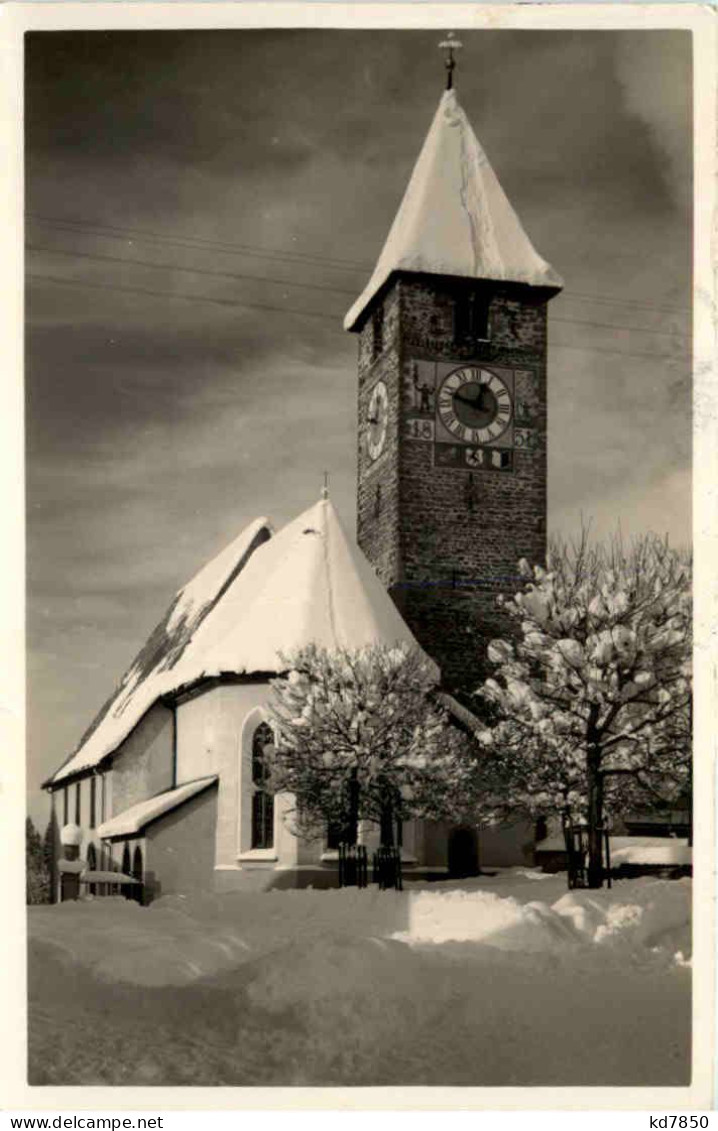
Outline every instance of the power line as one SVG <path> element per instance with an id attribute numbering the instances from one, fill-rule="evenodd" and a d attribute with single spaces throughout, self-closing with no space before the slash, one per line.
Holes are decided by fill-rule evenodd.
<path id="1" fill-rule="evenodd" d="M 94 282 L 85 281 L 54 276 L 30 270 L 28 276 L 60 285 L 72 286 L 91 290 L 98 289 L 117 291 L 121 293 L 142 295 L 154 297 L 176 299 L 198 303 L 206 303 L 223 307 L 270 311 L 294 316 L 314 318 L 330 322 L 339 330 L 341 323 L 341 316 L 314 311 L 301 310 L 268 304 L 243 302 L 234 300 L 214 298 L 204 295 L 191 294 Z M 653 352 L 642 352 L 587 345 L 575 345 L 551 342 L 549 348 L 584 351 L 639 358 L 667 362 L 684 360 L 678 356 L 670 356 Z"/>
<path id="2" fill-rule="evenodd" d="M 28 217 L 46 225 L 118 239 L 133 236 L 153 242 L 164 243 L 193 250 L 206 248 L 232 254 L 290 262 L 306 262 L 339 270 L 372 272 L 373 264 L 367 261 L 351 260 L 280 249 L 270 249 L 248 244 L 232 244 L 225 241 L 208 240 L 200 237 L 173 237 L 147 230 L 75 220 L 47 217 L 28 212 Z M 676 305 L 642 301 L 637 299 L 615 298 L 565 289 L 562 294 L 568 298 L 614 306 L 633 306 L 647 310 L 691 314 L 691 308 Z"/>
<path id="3" fill-rule="evenodd" d="M 46 253 L 105 262 L 130 264 L 152 269 L 174 271 L 241 281 L 261 282 L 279 286 L 297 287 L 338 294 L 355 295 L 355 291 L 321 284 L 280 279 L 243 273 L 185 266 L 169 263 L 159 263 L 152 261 L 64 249 L 28 245 L 27 250 L 38 253 Z"/>
<path id="4" fill-rule="evenodd" d="M 149 269 L 174 271 L 233 280 L 266 283 L 272 285 L 314 290 L 336 294 L 345 294 L 351 297 L 356 293 L 352 290 L 307 282 L 301 282 L 213 269 L 189 267 L 168 263 L 158 263 L 154 261 L 136 259 L 132 257 L 104 255 L 99 253 L 75 251 L 65 249 L 28 245 L 27 250 L 37 253 L 45 253 L 76 258 L 82 258 L 94 261 L 134 265 Z M 591 320 L 564 318 L 553 316 L 550 322 L 572 325 L 580 325 L 603 329 L 645 333 L 653 335 L 670 337 L 674 341 L 683 337 L 673 331 L 611 323 L 598 322 Z"/>
<path id="5" fill-rule="evenodd" d="M 29 276 L 57 284 L 78 287 L 91 290 L 98 289 L 111 290 L 129 294 L 134 294 L 212 304 L 224 307 L 260 310 L 278 312 L 283 314 L 322 319 L 337 324 L 335 319 L 323 313 L 289 308 L 267 304 L 242 302 L 226 299 L 214 298 L 207 296 L 126 286 L 105 283 L 91 282 L 54 276 L 30 270 Z"/>
<path id="6" fill-rule="evenodd" d="M 685 335 L 679 334 L 669 330 L 663 330 L 652 328 L 621 325 L 612 323 L 603 323 L 590 320 L 562 318 L 555 316 L 551 316 L 550 320 L 551 324 L 559 323 L 564 324 L 588 326 L 603 329 L 623 330 L 631 332 L 638 332 L 669 337 L 676 341 L 680 340 L 685 341 Z"/>
<path id="7" fill-rule="evenodd" d="M 658 311 L 670 313 L 678 313 L 690 315 L 693 308 L 660 304 L 652 302 L 642 302 L 641 300 L 624 298 L 611 299 L 593 294 L 566 289 L 562 293 L 565 297 L 582 302 L 589 301 L 595 303 L 614 306 L 629 306 L 646 309 L 648 311 Z"/>
<path id="8" fill-rule="evenodd" d="M 136 236 L 147 241 L 165 243 L 188 248 L 192 250 L 203 249 L 223 251 L 227 253 L 239 253 L 261 258 L 286 260 L 309 261 L 322 266 L 331 266 L 343 270 L 371 270 L 371 264 L 280 249 L 273 250 L 256 245 L 234 244 L 195 237 L 174 237 L 141 229 L 127 228 L 109 225 L 89 224 L 82 221 L 56 220 L 28 213 L 28 217 L 49 226 L 68 229 L 73 231 L 78 230 L 118 239 L 128 236 Z"/>
<path id="9" fill-rule="evenodd" d="M 677 362 L 686 362 L 686 358 L 679 355 L 671 355 L 648 352 L 629 351 L 598 346 L 591 346 L 584 344 L 578 345 L 550 342 L 548 350 L 557 349 L 570 350 L 582 352 L 586 351 L 637 358 L 657 360 L 664 363 Z"/>

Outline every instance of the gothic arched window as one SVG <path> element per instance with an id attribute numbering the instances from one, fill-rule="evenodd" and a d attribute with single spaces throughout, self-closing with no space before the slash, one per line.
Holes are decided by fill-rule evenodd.
<path id="1" fill-rule="evenodd" d="M 263 722 L 256 727 L 252 740 L 252 816 L 251 849 L 265 849 L 272 848 L 274 843 L 274 799 L 268 788 L 270 765 L 268 748 L 274 746 L 274 737 L 271 729 L 267 723 Z"/>

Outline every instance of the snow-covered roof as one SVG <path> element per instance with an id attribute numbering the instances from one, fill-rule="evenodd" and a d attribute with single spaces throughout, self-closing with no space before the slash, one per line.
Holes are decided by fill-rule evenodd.
<path id="1" fill-rule="evenodd" d="M 107 883 L 125 885 L 136 885 L 141 882 L 135 878 L 120 872 L 114 872 L 106 870 L 83 870 L 80 875 L 80 882 L 89 884 L 100 883 Z"/>
<path id="2" fill-rule="evenodd" d="M 354 329 L 363 312 L 394 271 L 420 272 L 526 284 L 558 291 L 563 287 L 563 280 L 535 250 L 503 190 L 453 90 L 444 93 L 389 234 L 368 285 L 346 315 L 344 328 Z"/>
<path id="3" fill-rule="evenodd" d="M 254 555 L 243 575 L 223 600 L 220 616 L 209 617 L 197 635 L 196 646 L 201 649 L 204 674 L 220 674 L 224 672 L 277 672 L 283 669 L 282 655 L 312 643 L 328 648 L 343 647 L 353 649 L 376 644 L 417 643 L 373 569 L 355 542 L 348 537 L 330 500 L 324 498 L 285 527 Z"/>
<path id="4" fill-rule="evenodd" d="M 361 549 L 346 535 L 331 501 L 322 499 L 273 536 L 267 519 L 258 519 L 181 591 L 123 679 L 115 695 L 102 710 L 76 750 L 48 783 L 52 785 L 97 764 L 114 751 L 155 702 L 203 679 L 230 674 L 277 673 L 285 666 L 281 657 L 312 642 L 324 647 L 360 648 L 369 644 L 417 644 Z"/>
<path id="5" fill-rule="evenodd" d="M 622 864 L 690 864 L 692 859 L 692 851 L 686 839 L 667 837 L 637 836 L 613 836 L 609 837 L 611 863 L 613 867 Z M 563 836 L 550 836 L 538 842 L 535 847 L 535 853 L 552 852 L 566 852 L 566 845 Z"/>
<path id="6" fill-rule="evenodd" d="M 690 865 L 692 861 L 692 847 L 688 845 L 687 841 L 670 838 L 663 838 L 662 844 L 636 844 L 630 843 L 617 844 L 618 838 L 611 841 L 611 862 L 615 867 L 624 864 L 678 865 Z"/>
<path id="7" fill-rule="evenodd" d="M 152 821 L 165 814 L 204 790 L 218 780 L 215 774 L 181 785 L 138 803 L 101 824 L 96 831 L 101 840 L 120 836 L 132 836 L 138 834 Z"/>
<path id="8" fill-rule="evenodd" d="M 267 518 L 262 517 L 253 521 L 218 555 L 208 563 L 176 594 L 167 611 L 123 677 L 117 690 L 105 703 L 81 739 L 78 747 L 60 767 L 47 784 L 54 784 L 79 771 L 96 765 L 121 742 L 154 702 L 178 686 L 175 674 L 178 666 L 201 624 L 234 583 L 256 549 L 271 537 L 272 527 Z"/>

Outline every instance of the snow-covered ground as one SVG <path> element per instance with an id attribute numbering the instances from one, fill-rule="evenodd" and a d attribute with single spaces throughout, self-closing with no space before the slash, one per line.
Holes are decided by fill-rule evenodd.
<path id="1" fill-rule="evenodd" d="M 295 891 L 162 899 L 146 910 L 121 898 L 30 909 L 30 1081 L 37 1084 L 350 1085 L 678 1085 L 688 1083 L 690 1054 L 690 882 L 647 879 L 618 882 L 611 891 L 566 893 L 565 878 L 520 868 L 466 881 L 407 884 L 405 892 Z"/>

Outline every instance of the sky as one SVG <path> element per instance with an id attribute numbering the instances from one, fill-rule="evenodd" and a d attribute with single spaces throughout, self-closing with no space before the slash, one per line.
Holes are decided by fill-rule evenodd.
<path id="1" fill-rule="evenodd" d="M 316 500 L 326 468 L 333 500 L 349 530 L 355 529 L 357 338 L 342 331 L 343 315 L 363 288 L 376 261 L 442 92 L 445 75 L 436 31 L 222 31 L 33 33 L 26 37 L 26 410 L 28 655 L 28 779 L 30 814 L 43 826 L 49 810 L 38 786 L 70 752 L 180 587 L 258 514 L 281 525 Z M 690 542 L 691 494 L 690 344 L 691 264 L 691 43 L 687 31 L 465 31 L 455 80 L 459 98 L 533 244 L 567 282 L 549 308 L 549 531 L 570 536 L 588 519 L 596 536 L 657 531 L 682 547 Z"/>

